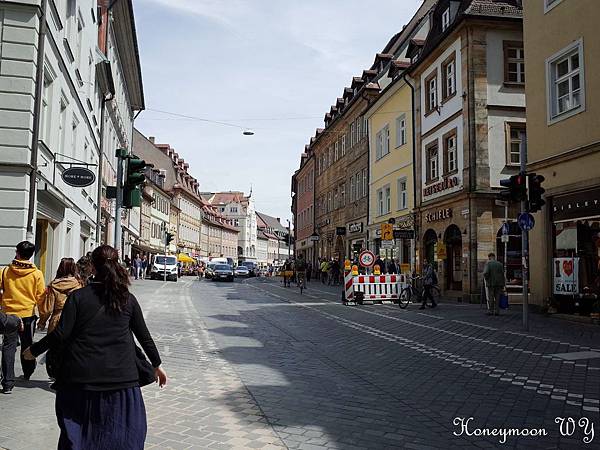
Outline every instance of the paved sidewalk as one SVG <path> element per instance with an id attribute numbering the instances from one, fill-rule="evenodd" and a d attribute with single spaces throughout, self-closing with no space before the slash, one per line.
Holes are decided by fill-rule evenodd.
<path id="1" fill-rule="evenodd" d="M 267 421 L 258 405 L 230 364 L 223 358 L 191 304 L 190 290 L 183 287 L 192 283 L 190 278 L 176 283 L 134 281 L 133 292 L 138 295 L 149 327 L 154 337 L 170 379 L 167 387 L 161 391 L 156 385 L 143 388 L 148 418 L 148 435 L 145 448 L 167 450 L 194 449 L 256 449 L 273 450 L 286 448 Z M 42 450 L 54 448 L 59 437 L 54 412 L 54 395 L 49 387 L 44 367 L 39 365 L 30 382 L 19 382 L 11 395 L 0 396 L 0 447 L 12 450 Z M 158 288 L 161 296 L 154 298 L 150 294 Z M 17 362 L 16 374 L 22 373 Z"/>

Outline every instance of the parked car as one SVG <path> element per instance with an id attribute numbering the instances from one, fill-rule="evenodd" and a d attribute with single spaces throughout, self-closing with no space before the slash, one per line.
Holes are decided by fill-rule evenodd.
<path id="1" fill-rule="evenodd" d="M 212 277 L 213 281 L 221 280 L 225 280 L 233 282 L 234 280 L 234 270 L 230 265 L 226 264 L 218 264 L 214 266 L 214 271 Z"/>
<path id="2" fill-rule="evenodd" d="M 240 277 L 249 277 L 250 273 L 249 269 L 247 267 L 243 266 L 239 266 L 235 268 L 235 276 Z"/>
<path id="3" fill-rule="evenodd" d="M 151 279 L 163 279 L 166 271 L 167 280 L 171 280 L 176 282 L 178 279 L 178 269 L 177 258 L 172 255 L 156 255 L 153 262 L 150 275 Z"/>

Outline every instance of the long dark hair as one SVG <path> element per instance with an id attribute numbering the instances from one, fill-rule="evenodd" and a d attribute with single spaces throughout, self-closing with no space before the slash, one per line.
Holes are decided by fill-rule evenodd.
<path id="1" fill-rule="evenodd" d="M 129 298 L 129 277 L 126 270 L 119 262 L 119 255 L 116 249 L 108 245 L 103 245 L 96 248 L 92 253 L 91 258 L 95 271 L 94 282 L 100 283 L 95 286 L 101 286 L 102 292 L 102 300 L 107 309 L 113 312 L 118 312 L 123 310 Z"/>
<path id="2" fill-rule="evenodd" d="M 62 258 L 56 273 L 56 279 L 60 278 L 69 277 L 74 277 L 78 280 L 81 281 L 77 264 L 73 258 Z"/>

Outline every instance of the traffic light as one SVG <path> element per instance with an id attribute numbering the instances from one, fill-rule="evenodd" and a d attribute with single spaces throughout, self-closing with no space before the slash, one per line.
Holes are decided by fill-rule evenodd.
<path id="1" fill-rule="evenodd" d="M 172 242 L 175 236 L 174 235 L 174 234 L 167 231 L 165 235 L 165 240 L 167 247 Z"/>
<path id="2" fill-rule="evenodd" d="M 123 208 L 141 207 L 141 191 L 139 187 L 145 180 L 144 170 L 149 165 L 143 160 L 133 155 L 132 155 L 127 158 L 127 163 L 126 178 L 124 183 L 123 198 Z"/>
<path id="3" fill-rule="evenodd" d="M 529 182 L 529 212 L 535 212 L 540 211 L 546 202 L 541 198 L 545 191 L 546 190 L 542 188 L 542 184 L 545 179 L 542 175 L 538 175 L 534 173 L 528 174 Z"/>
<path id="4" fill-rule="evenodd" d="M 514 175 L 507 179 L 500 180 L 500 185 L 506 188 L 500 194 L 501 199 L 511 202 L 517 202 L 522 201 L 527 199 L 527 193 L 526 176 L 523 174 L 517 174 L 519 175 Z"/>

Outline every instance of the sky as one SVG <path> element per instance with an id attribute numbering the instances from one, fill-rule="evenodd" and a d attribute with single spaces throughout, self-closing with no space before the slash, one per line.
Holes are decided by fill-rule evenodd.
<path id="1" fill-rule="evenodd" d="M 291 176 L 298 167 L 301 153 L 318 126 L 323 128 L 323 117 L 351 80 L 372 65 L 375 56 L 412 16 L 423 0 L 381 0 L 373 3 L 356 0 L 136 0 L 135 5 L 136 25 L 140 52 L 146 109 L 136 120 L 136 127 L 147 136 L 156 136 L 156 143 L 169 143 L 190 165 L 189 171 L 199 182 L 201 191 L 252 190 L 257 210 L 284 220 L 291 217 Z M 196 119 L 226 122 L 235 126 L 221 125 Z M 253 136 L 242 135 L 245 128 L 256 132 Z"/>

